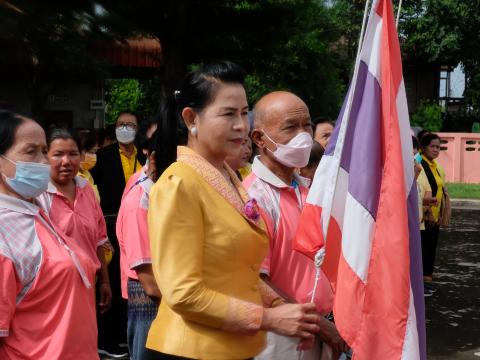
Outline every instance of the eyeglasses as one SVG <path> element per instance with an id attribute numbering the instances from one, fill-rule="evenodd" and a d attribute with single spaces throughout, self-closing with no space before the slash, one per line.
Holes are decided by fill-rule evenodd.
<path id="1" fill-rule="evenodd" d="M 125 127 L 133 129 L 135 129 L 137 128 L 137 124 L 136 124 L 132 122 L 120 122 L 116 124 L 116 128 Z"/>

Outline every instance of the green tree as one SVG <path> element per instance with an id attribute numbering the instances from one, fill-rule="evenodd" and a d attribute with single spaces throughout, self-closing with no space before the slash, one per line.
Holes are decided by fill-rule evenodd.
<path id="1" fill-rule="evenodd" d="M 121 111 L 129 110 L 134 111 L 142 117 L 151 116 L 157 111 L 160 98 L 159 96 L 161 85 L 157 79 L 142 80 L 134 79 L 108 79 L 105 84 L 106 119 L 107 124 L 114 124 Z"/>
<path id="2" fill-rule="evenodd" d="M 106 122 L 109 124 L 114 124 L 121 111 L 129 110 L 136 111 L 142 97 L 142 93 L 139 81 L 135 79 L 111 79 L 106 82 L 105 100 L 107 105 L 106 108 Z"/>
<path id="3" fill-rule="evenodd" d="M 69 82 L 78 80 L 94 83 L 106 76 L 107 64 L 102 63 L 92 56 L 89 47 L 93 42 L 112 38 L 112 35 L 104 25 L 102 18 L 96 11 L 94 1 L 82 1 L 68 2 L 55 0 L 41 1 L 14 0 L 16 1 L 0 1 L 0 61 L 2 65 L 0 72 L 2 79 L 9 79 L 21 84 L 26 91 L 31 101 L 31 112 L 37 120 L 42 121 L 43 105 L 50 90 L 44 86 L 48 84 L 53 88 Z"/>
<path id="4" fill-rule="evenodd" d="M 177 87 L 189 65 L 221 59 L 229 59 L 241 64 L 250 75 L 247 80 L 250 101 L 254 102 L 263 94 L 274 89 L 290 89 L 305 98 L 313 112 L 336 116 L 345 86 L 338 76 L 343 71 L 331 51 L 340 34 L 336 25 L 332 22 L 330 11 L 325 1 L 286 0 L 282 1 L 270 0 L 260 2 L 252 0 L 203 1 L 169 0 L 158 2 L 139 0 L 135 2 L 106 0 L 98 0 L 108 15 L 108 26 L 115 32 L 127 36 L 138 32 L 156 36 L 162 44 L 163 62 L 161 80 L 164 85 L 162 93 L 169 93 Z"/>
<path id="5" fill-rule="evenodd" d="M 465 111 L 471 115 L 480 113 L 480 0 L 404 0 L 400 25 L 400 32 L 403 38 L 402 48 L 406 58 L 416 62 L 432 63 L 455 66 L 461 62 L 466 75 L 465 100 Z"/>
<path id="6" fill-rule="evenodd" d="M 174 90 L 190 64 L 223 59 L 229 59 L 240 63 L 250 75 L 246 84 L 251 90 L 250 101 L 253 102 L 266 92 L 275 89 L 289 89 L 304 97 L 312 108 L 312 112 L 336 116 L 345 86 L 339 78 L 343 72 L 342 66 L 332 55 L 332 49 L 339 36 L 339 28 L 332 20 L 327 0 L 268 0 L 259 2 L 255 0 L 166 0 L 159 2 L 148 0 L 129 1 L 107 0 L 76 2 L 11 0 L 12 7 L 0 6 L 0 39 L 26 44 L 25 48 L 34 54 L 25 66 L 33 97 L 39 108 L 42 101 L 41 84 L 53 80 L 61 82 L 76 77 L 82 79 L 103 77 L 108 67 L 93 58 L 88 50 L 89 44 L 95 41 L 115 38 L 120 40 L 139 35 L 155 36 L 161 41 L 163 57 L 159 81 L 146 86 L 145 91 L 154 90 L 150 98 L 155 99 Z"/>
<path id="7" fill-rule="evenodd" d="M 415 113 L 413 113 L 411 117 L 411 121 L 412 125 L 418 126 L 429 131 L 437 132 L 442 130 L 443 117 L 442 114 L 442 107 L 434 102 L 428 101 L 422 101 L 417 107 Z"/>

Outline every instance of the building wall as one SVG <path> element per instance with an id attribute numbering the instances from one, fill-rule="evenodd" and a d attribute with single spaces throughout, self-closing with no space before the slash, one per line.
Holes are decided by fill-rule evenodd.
<path id="1" fill-rule="evenodd" d="M 417 106 L 421 100 L 437 100 L 439 95 L 439 67 L 435 65 L 426 65 L 424 66 L 405 63 L 403 68 L 404 72 L 404 78 L 409 111 L 410 114 L 415 112 Z"/>
<path id="2" fill-rule="evenodd" d="M 104 123 L 104 110 L 92 110 L 90 107 L 90 100 L 94 99 L 103 100 L 103 89 L 90 84 L 72 83 L 60 86 L 56 86 L 48 84 L 42 88 L 41 92 L 44 99 L 42 119 L 37 119 L 44 122 L 45 127 L 54 126 L 50 124 L 58 123 L 58 125 L 72 126 L 76 128 L 82 128 L 103 127 Z M 0 103 L 4 106 L 10 107 L 13 111 L 28 116 L 32 116 L 32 104 L 28 93 L 24 85 L 10 80 L 7 84 L 4 82 L 0 88 Z"/>
<path id="3" fill-rule="evenodd" d="M 102 89 L 97 89 L 87 84 L 68 84 L 68 86 L 51 89 L 45 93 L 48 93 L 44 106 L 46 112 L 47 122 L 49 121 L 48 115 L 57 112 L 71 112 L 72 116 L 72 126 L 78 128 L 90 128 L 103 126 L 104 115 L 102 110 L 92 110 L 90 107 L 90 101 L 93 99 L 103 100 Z"/>
<path id="4" fill-rule="evenodd" d="M 22 114 L 26 116 L 31 116 L 31 105 L 27 91 L 25 87 L 15 82 L 7 82 L 9 83 L 2 82 L 0 89 L 0 98 L 1 106 L 5 106 L 9 108 L 18 113 Z"/>
<path id="5" fill-rule="evenodd" d="M 447 182 L 470 183 L 480 183 L 480 167 L 476 164 L 480 164 L 480 134 L 468 133 L 438 133 L 441 139 L 441 149 L 438 161 L 444 169 Z"/>

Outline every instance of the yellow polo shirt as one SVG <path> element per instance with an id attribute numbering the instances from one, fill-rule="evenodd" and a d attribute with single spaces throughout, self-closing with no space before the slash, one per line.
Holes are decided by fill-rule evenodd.
<path id="1" fill-rule="evenodd" d="M 137 159 L 137 150 L 134 146 L 134 150 L 130 157 L 126 157 L 128 156 L 123 152 L 121 148 L 119 148 L 120 156 L 121 161 L 125 179 L 126 184 L 127 183 L 129 179 L 134 173 L 142 168 L 142 166 L 138 160 Z"/>

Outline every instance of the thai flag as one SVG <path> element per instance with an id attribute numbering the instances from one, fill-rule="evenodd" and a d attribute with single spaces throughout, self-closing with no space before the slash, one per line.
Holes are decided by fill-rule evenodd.
<path id="1" fill-rule="evenodd" d="M 334 132 L 315 176 L 302 216 L 294 248 L 312 258 L 324 246 L 326 253 L 322 269 L 330 280 L 335 293 L 334 312 L 336 324 L 342 336 L 353 349 L 353 357 L 358 360 L 397 359 L 426 359 L 423 284 L 421 261 L 419 222 L 411 136 L 399 43 L 394 20 L 391 0 L 375 0 L 372 6 L 356 72 L 358 75 L 353 93 L 350 89 L 336 124 Z"/>

